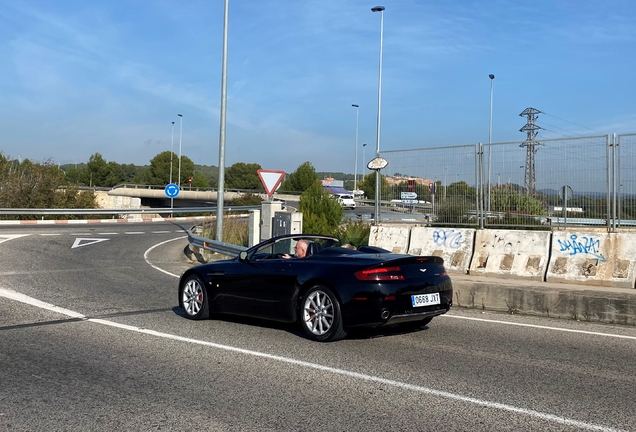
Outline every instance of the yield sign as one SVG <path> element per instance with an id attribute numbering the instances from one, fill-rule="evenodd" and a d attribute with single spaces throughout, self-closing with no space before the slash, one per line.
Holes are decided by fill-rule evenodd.
<path id="1" fill-rule="evenodd" d="M 94 244 L 105 241 L 110 239 L 98 238 L 100 239 L 90 238 L 76 238 L 73 245 L 71 249 L 89 245 Z"/>
<path id="2" fill-rule="evenodd" d="M 280 185 L 284 177 L 285 173 L 284 171 L 276 170 L 257 170 L 258 175 L 265 189 L 268 196 L 272 195 Z"/>

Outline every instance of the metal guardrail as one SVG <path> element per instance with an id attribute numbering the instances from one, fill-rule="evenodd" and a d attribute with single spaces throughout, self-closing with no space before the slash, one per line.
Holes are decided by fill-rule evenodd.
<path id="1" fill-rule="evenodd" d="M 8 209 L 0 209 L 0 215 L 64 215 L 68 214 L 77 215 L 91 215 L 114 214 L 147 214 L 170 213 L 208 213 L 216 212 L 217 206 L 213 207 L 189 207 L 159 208 L 119 209 L 30 209 L 26 208 L 18 209 L 14 208 Z M 224 207 L 224 212 L 235 211 L 244 211 L 256 209 L 260 209 L 260 206 L 238 206 L 234 207 Z"/>
<path id="2" fill-rule="evenodd" d="M 188 232 L 188 240 L 191 245 L 210 251 L 215 252 L 234 257 L 238 256 L 240 252 L 249 249 L 245 247 L 223 242 L 198 236 L 193 232 L 198 232 L 202 229 L 197 226 L 193 226 Z"/>

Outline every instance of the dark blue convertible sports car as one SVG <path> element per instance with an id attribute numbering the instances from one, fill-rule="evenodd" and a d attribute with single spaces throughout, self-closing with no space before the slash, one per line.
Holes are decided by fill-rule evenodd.
<path id="1" fill-rule="evenodd" d="M 241 315 L 291 323 L 298 322 L 310 339 L 318 341 L 332 341 L 344 338 L 350 329 L 356 327 L 376 327 L 393 323 L 411 327 L 425 326 L 436 316 L 446 313 L 452 305 L 452 285 L 441 258 L 436 256 L 415 256 L 392 253 L 383 249 L 367 246 L 351 249 L 339 245 L 337 238 L 318 235 L 286 235 L 269 239 L 242 252 L 234 259 L 212 262 L 192 267 L 181 276 L 178 290 L 179 304 L 189 319 L 206 319 L 215 314 Z M 304 258 L 293 257 L 294 246 L 300 241 L 307 251 Z"/>

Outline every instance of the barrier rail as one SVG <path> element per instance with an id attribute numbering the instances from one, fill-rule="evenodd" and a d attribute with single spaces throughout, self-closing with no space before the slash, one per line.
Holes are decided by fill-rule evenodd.
<path id="1" fill-rule="evenodd" d="M 193 226 L 188 232 L 188 240 L 191 245 L 202 249 L 234 257 L 238 256 L 241 251 L 247 250 L 246 247 L 223 242 L 201 237 L 193 233 L 193 231 L 199 231 L 201 227 Z"/>
<path id="2" fill-rule="evenodd" d="M 63 215 L 67 214 L 76 215 L 91 215 L 114 214 L 146 214 L 169 213 L 197 213 L 216 212 L 217 206 L 213 207 L 187 207 L 181 208 L 177 207 L 171 208 L 170 207 L 164 208 L 112 209 L 29 209 L 25 208 L 19 209 L 0 209 L 0 215 Z M 224 212 L 235 211 L 243 211 L 256 209 L 260 209 L 260 206 L 238 206 L 234 207 L 224 207 Z"/>

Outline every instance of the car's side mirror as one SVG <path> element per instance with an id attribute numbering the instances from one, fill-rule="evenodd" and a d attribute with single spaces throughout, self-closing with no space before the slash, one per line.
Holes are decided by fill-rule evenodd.
<path id="1" fill-rule="evenodd" d="M 238 256 L 239 260 L 242 261 L 247 261 L 247 252 L 245 251 L 241 251 Z"/>

